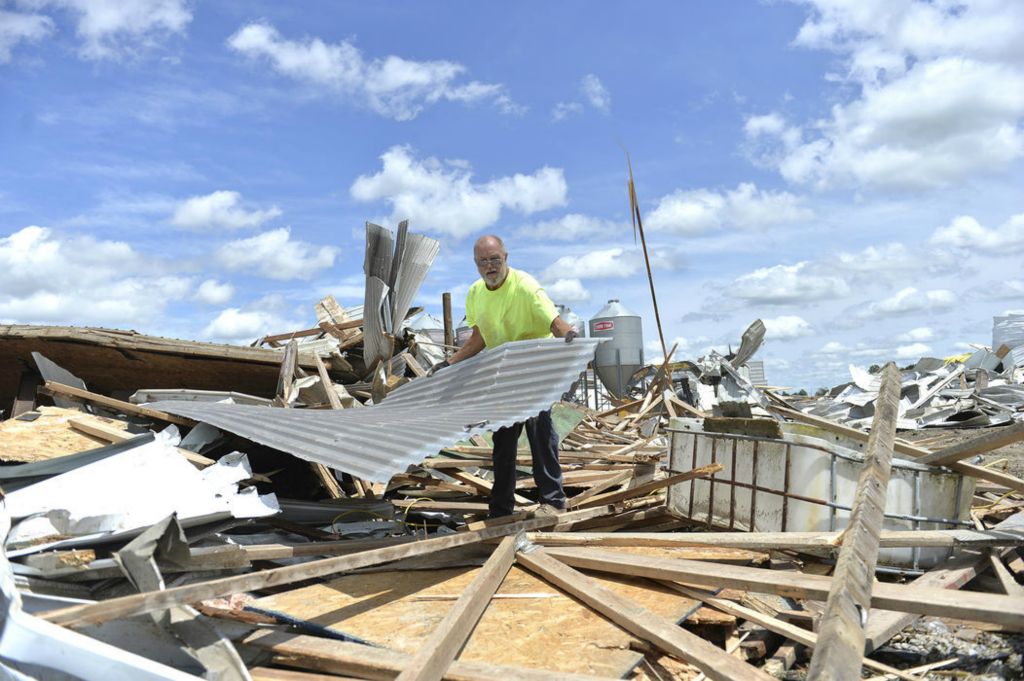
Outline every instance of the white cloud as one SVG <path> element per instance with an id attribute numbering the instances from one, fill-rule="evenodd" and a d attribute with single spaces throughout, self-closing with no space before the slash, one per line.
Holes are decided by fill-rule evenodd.
<path id="1" fill-rule="evenodd" d="M 238 308 L 228 308 L 221 311 L 201 332 L 204 337 L 215 341 L 231 343 L 253 340 L 267 334 L 284 332 L 302 327 L 302 323 L 286 319 L 274 312 L 265 310 L 245 310 Z"/>
<path id="2" fill-rule="evenodd" d="M 934 312 L 950 309 L 956 304 L 957 298 L 952 291 L 941 289 L 921 291 L 914 287 L 906 287 L 888 298 L 871 304 L 868 308 L 859 313 L 860 317 L 865 318 L 893 316 L 925 311 Z"/>
<path id="3" fill-rule="evenodd" d="M 932 352 L 931 347 L 923 343 L 918 342 L 913 344 L 898 346 L 895 351 L 894 359 L 916 359 L 926 355 Z"/>
<path id="4" fill-rule="evenodd" d="M 813 217 L 813 211 L 803 206 L 802 199 L 788 192 L 760 190 L 752 183 L 742 183 L 735 189 L 722 193 L 707 189 L 687 190 L 678 190 L 661 198 L 653 211 L 648 215 L 646 223 L 651 229 L 683 234 L 697 234 L 725 227 L 737 227 L 743 229 L 757 229 L 786 223 L 803 222 Z"/>
<path id="5" fill-rule="evenodd" d="M 801 262 L 791 266 L 779 265 L 759 269 L 738 278 L 734 281 L 729 292 L 732 296 L 752 303 L 773 304 L 781 304 L 839 298 L 849 294 L 849 285 L 840 277 L 811 273 L 807 262 Z"/>
<path id="6" fill-rule="evenodd" d="M 235 292 L 234 287 L 229 283 L 223 283 L 213 279 L 209 279 L 202 282 L 197 288 L 195 298 L 202 302 L 213 305 L 222 305 L 232 298 Z"/>
<path id="7" fill-rule="evenodd" d="M 176 207 L 171 221 L 176 227 L 192 230 L 225 229 L 230 230 L 259 227 L 267 221 L 281 215 L 281 210 L 275 206 L 265 210 L 246 210 L 241 205 L 241 195 L 235 191 L 220 190 L 204 196 L 193 196 L 179 203 Z"/>
<path id="8" fill-rule="evenodd" d="M 507 113 L 517 113 L 523 110 L 508 97 L 503 85 L 482 83 L 477 81 L 457 82 L 467 69 L 463 65 L 449 61 L 413 61 L 392 55 L 367 61 L 359 49 L 348 40 L 331 45 L 318 38 L 309 38 L 299 41 L 284 39 L 274 26 L 263 22 L 254 22 L 242 27 L 227 40 L 229 47 L 251 59 L 265 58 L 278 73 L 318 87 L 324 87 L 353 101 L 365 101 L 372 110 L 381 115 L 401 121 L 414 119 L 425 107 L 443 100 L 467 103 L 490 101 Z"/>
<path id="9" fill-rule="evenodd" d="M 338 250 L 330 246 L 318 246 L 301 241 L 292 241 L 289 228 L 281 228 L 262 233 L 256 236 L 227 243 L 217 251 L 217 259 L 226 268 L 233 271 L 254 271 L 267 278 L 282 280 L 293 279 L 310 279 L 321 270 L 332 267 Z"/>
<path id="10" fill-rule="evenodd" d="M 578 102 L 559 102 L 552 108 L 552 118 L 556 121 L 560 121 L 565 119 L 572 115 L 578 114 L 583 111 L 583 105 Z"/>
<path id="11" fill-rule="evenodd" d="M 7 63 L 11 60 L 11 50 L 20 42 L 38 42 L 52 33 L 55 28 L 52 19 L 43 15 L 12 12 L 0 9 L 0 64 Z"/>
<path id="12" fill-rule="evenodd" d="M 611 98 L 610 93 L 598 77 L 593 74 L 586 74 L 581 81 L 581 90 L 586 100 L 591 106 L 600 111 L 606 113 L 610 111 L 611 103 Z"/>
<path id="13" fill-rule="evenodd" d="M 120 0 L 37 0 L 33 4 L 40 7 L 49 6 L 65 9 L 77 16 L 76 34 L 83 41 L 78 53 L 81 57 L 91 60 L 116 59 L 126 55 L 131 56 L 156 46 L 169 35 L 183 33 L 192 19 L 192 13 L 187 0 L 134 0 L 127 2 Z"/>
<path id="14" fill-rule="evenodd" d="M 545 269 L 541 275 L 542 280 L 549 281 L 567 277 L 574 277 L 578 279 L 626 277 L 630 276 L 639 270 L 641 261 L 632 253 L 628 253 L 622 248 L 613 248 L 594 251 L 578 256 L 567 255 L 561 257 Z"/>
<path id="15" fill-rule="evenodd" d="M 935 336 L 934 331 L 929 327 L 918 327 L 897 336 L 897 341 L 908 342 L 916 342 L 932 340 Z"/>
<path id="16" fill-rule="evenodd" d="M 474 183 L 467 163 L 463 161 L 441 161 L 433 157 L 422 160 L 414 159 L 412 149 L 405 146 L 393 146 L 380 156 L 384 168 L 376 174 L 359 176 L 350 187 L 350 194 L 356 200 L 366 202 L 384 200 L 392 205 L 392 222 L 408 218 L 418 226 L 457 237 L 470 235 L 497 222 L 504 208 L 528 214 L 566 204 L 567 187 L 562 169 L 544 167 L 529 175 L 517 174 L 496 179 L 486 183 Z"/>
<path id="17" fill-rule="evenodd" d="M 1019 4 L 988 0 L 961 2 L 923 2 L 919 0 L 896 2 L 884 0 L 804 0 L 805 4 L 813 6 L 815 11 L 801 28 L 795 42 L 802 46 L 846 51 L 873 50 L 877 55 L 894 54 L 925 58 L 956 51 L 974 56 L 995 59 L 1010 59 L 1021 56 L 1020 28 L 1024 22 L 1024 9 Z M 879 75 L 866 73 L 863 77 Z"/>
<path id="18" fill-rule="evenodd" d="M 818 350 L 816 354 L 825 355 L 838 355 L 847 352 L 849 348 L 837 341 L 829 341 Z"/>
<path id="19" fill-rule="evenodd" d="M 807 0 L 814 10 L 795 41 L 799 46 L 832 50 L 846 57 L 847 74 L 832 79 L 852 85 L 853 98 L 834 106 L 829 117 L 798 129 L 767 117 L 748 121 L 748 136 L 777 140 L 777 147 L 762 152 L 762 160 L 774 164 L 789 181 L 810 184 L 822 189 L 847 185 L 902 189 L 916 189 L 949 185 L 977 173 L 999 172 L 1024 155 L 1024 49 L 1019 38 L 1024 30 L 1024 9 L 1020 3 L 981 1 L 961 3 L 906 0 L 902 2 Z"/>
<path id="20" fill-rule="evenodd" d="M 554 303 L 566 305 L 573 303 L 585 302 L 590 300 L 591 296 L 590 292 L 586 289 L 578 278 L 565 278 L 556 280 L 551 283 L 544 286 L 545 290 Z"/>
<path id="21" fill-rule="evenodd" d="M 46 227 L 29 226 L 0 239 L 0 319 L 10 322 L 134 327 L 159 320 L 166 306 L 189 295 L 192 286 L 189 278 L 163 273 L 160 265 L 144 257 L 126 243 L 100 240 L 87 236 L 63 238 Z"/>
<path id="22" fill-rule="evenodd" d="M 1024 251 L 1024 212 L 1014 215 L 998 228 L 994 229 L 985 228 L 972 216 L 957 216 L 950 224 L 935 231 L 929 241 L 932 246 L 963 248 L 995 255 L 1010 255 Z"/>
<path id="23" fill-rule="evenodd" d="M 893 242 L 878 246 L 869 246 L 858 252 L 853 253 L 845 252 L 840 252 L 831 260 L 831 264 L 837 268 L 847 272 L 872 275 L 883 273 L 906 273 L 924 266 L 931 259 L 931 255 L 921 251 L 912 252 L 904 244 Z"/>
<path id="24" fill-rule="evenodd" d="M 606 219 L 575 213 L 570 213 L 556 219 L 543 221 L 521 228 L 517 233 L 522 237 L 548 240 L 571 241 L 612 236 L 616 233 L 623 235 L 630 233 L 631 229 L 630 225 L 618 223 Z"/>
<path id="25" fill-rule="evenodd" d="M 777 317 L 763 320 L 766 328 L 766 338 L 776 340 L 783 340 L 797 338 L 812 335 L 815 333 L 813 329 L 809 323 L 801 317 L 793 315 L 785 315 Z"/>
<path id="26" fill-rule="evenodd" d="M 584 109 L 585 104 L 605 114 L 610 113 L 611 103 L 611 97 L 609 91 L 595 74 L 586 74 L 581 80 L 579 86 L 579 94 L 577 98 L 571 101 L 560 101 L 554 106 L 551 114 L 554 121 L 561 121 L 571 116 L 581 114 Z"/>

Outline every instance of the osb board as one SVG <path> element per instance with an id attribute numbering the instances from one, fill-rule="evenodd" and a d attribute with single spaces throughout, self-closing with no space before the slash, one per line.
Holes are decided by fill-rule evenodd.
<path id="1" fill-rule="evenodd" d="M 529 594 L 535 597 L 492 600 L 459 659 L 548 670 L 619 677 L 634 667 L 642 657 L 628 648 L 636 639 L 595 612 L 522 569 L 514 566 L 498 590 L 498 594 Z M 454 604 L 454 598 L 433 601 L 430 597 L 460 595 L 478 573 L 479 567 L 441 570 L 348 575 L 335 580 L 259 599 L 251 607 L 311 623 L 411 654 L 415 652 Z M 679 621 L 697 602 L 642 580 L 599 577 L 598 581 L 625 597 L 671 621 Z"/>
<path id="2" fill-rule="evenodd" d="M 35 410 L 42 415 L 33 421 L 10 419 L 0 422 L 0 463 L 24 463 L 52 459 L 100 447 L 109 444 L 104 440 L 86 435 L 73 429 L 67 421 L 76 418 L 94 419 L 114 428 L 124 429 L 126 424 L 122 422 L 88 415 L 78 410 L 43 406 Z"/>

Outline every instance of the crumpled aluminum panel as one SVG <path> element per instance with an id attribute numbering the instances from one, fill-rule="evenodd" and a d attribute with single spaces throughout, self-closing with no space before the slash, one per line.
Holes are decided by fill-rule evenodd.
<path id="1" fill-rule="evenodd" d="M 561 339 L 542 339 L 511 342 L 445 369 L 430 377 L 417 379 L 393 391 L 382 403 L 362 409 L 333 411 L 323 410 L 279 409 L 242 405 L 172 401 L 156 402 L 160 410 L 201 421 L 259 443 L 373 481 L 383 482 L 461 439 L 520 422 L 550 408 L 572 384 L 593 357 L 599 340 L 579 338 L 568 344 Z"/>

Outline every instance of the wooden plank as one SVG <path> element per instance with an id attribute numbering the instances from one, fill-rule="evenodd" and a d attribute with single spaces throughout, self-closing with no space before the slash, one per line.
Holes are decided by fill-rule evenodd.
<path id="1" fill-rule="evenodd" d="M 331 409 L 336 410 L 344 408 L 339 397 L 334 389 L 332 381 L 323 362 L 319 356 L 315 354 L 314 358 L 320 381 Z M 339 485 L 333 474 L 324 466 L 316 464 L 321 466 L 320 470 L 314 466 L 314 470 L 323 483 L 325 479 L 325 474 L 331 479 L 324 484 L 333 498 L 339 498 L 343 496 Z M 361 479 L 351 476 L 360 496 L 366 498 L 375 498 L 371 488 Z M 338 496 L 333 495 L 336 487 Z"/>
<path id="2" fill-rule="evenodd" d="M 998 448 L 1024 440 L 1024 421 L 1009 426 L 996 428 L 970 439 L 938 450 L 915 459 L 919 463 L 941 466 L 956 462 L 968 457 L 989 452 Z"/>
<path id="3" fill-rule="evenodd" d="M 720 564 L 714 565 L 681 559 L 649 558 L 598 549 L 548 548 L 549 554 L 574 567 L 660 579 L 666 579 L 715 588 L 724 587 L 771 593 L 800 599 L 823 600 L 827 598 L 833 580 L 823 576 Z M 1024 601 L 1007 596 L 975 592 L 959 592 L 936 588 L 880 583 L 874 586 L 870 601 L 873 607 L 904 612 L 1002 624 L 1014 630 L 1024 630 Z"/>
<path id="4" fill-rule="evenodd" d="M 455 338 L 452 311 L 451 292 L 442 292 L 442 299 L 443 338 L 444 346 L 444 356 L 448 357 L 455 345 Z"/>
<path id="5" fill-rule="evenodd" d="M 289 398 L 291 394 L 296 370 L 297 369 L 298 347 L 297 341 L 293 339 L 286 346 L 281 362 L 275 394 L 275 406 L 283 407 L 289 405 Z"/>
<path id="6" fill-rule="evenodd" d="M 824 430 L 845 436 L 856 441 L 866 442 L 869 434 L 821 417 L 803 413 L 783 406 L 772 406 L 771 410 L 793 420 L 816 426 Z M 995 470 L 960 462 L 946 464 L 950 470 L 1005 486 L 1020 492 L 1024 492 L 1024 480 Z M 928 450 L 897 440 L 894 446 L 894 451 L 916 460 L 932 453 Z M 766 393 L 779 402 L 785 404 L 781 399 L 771 393 Z"/>
<path id="7" fill-rule="evenodd" d="M 772 677 L 726 653 L 712 644 L 622 597 L 548 555 L 545 549 L 536 549 L 528 552 L 521 551 L 516 555 L 517 562 L 578 599 L 624 629 L 656 645 L 662 650 L 696 666 L 711 678 L 721 681 L 737 681 L 749 679 L 760 679 L 767 681 Z"/>
<path id="8" fill-rule="evenodd" d="M 864 645 L 864 628 L 869 610 L 879 547 L 878 539 L 883 521 L 899 410 L 901 376 L 895 364 L 890 362 L 881 371 L 881 382 L 862 468 L 855 493 L 849 519 L 833 576 L 825 611 L 820 621 L 819 638 L 821 645 L 814 649 L 808 675 L 810 680 L 855 681 L 860 678 Z"/>
<path id="9" fill-rule="evenodd" d="M 192 358 L 217 359 L 251 362 L 267 365 L 279 365 L 281 353 L 266 349 L 148 336 L 136 332 L 84 327 L 72 327 L 21 325 L 0 325 L 0 338 L 52 341 L 60 341 L 76 344 L 81 343 L 127 351 L 148 352 Z M 300 356 L 300 364 L 312 367 L 311 355 L 305 353 Z"/>
<path id="10" fill-rule="evenodd" d="M 394 678 L 411 659 L 410 655 L 390 649 L 324 638 L 273 631 L 259 631 L 243 639 L 243 644 L 257 647 L 271 652 L 291 665 L 336 674 L 350 674 L 359 678 L 380 679 Z M 471 662 L 454 661 L 444 678 L 453 681 L 550 681 L 553 675 L 547 671 Z M 613 681 L 609 678 L 559 672 L 557 678 L 567 681 Z"/>
<path id="11" fill-rule="evenodd" d="M 126 414 L 190 427 L 196 425 L 196 421 L 154 409 L 133 404 L 74 387 L 48 381 L 37 390 L 41 393 L 49 396 L 62 395 L 73 397 Z"/>
<path id="12" fill-rule="evenodd" d="M 448 511 L 466 513 L 485 513 L 489 512 L 489 507 L 487 503 L 479 502 L 448 501 L 440 500 L 424 500 L 416 498 L 412 499 L 396 499 L 391 503 L 398 508 L 409 508 L 414 506 L 419 510 L 442 511 Z"/>
<path id="13" fill-rule="evenodd" d="M 632 478 L 636 470 L 626 470 L 612 476 L 575 496 L 568 499 L 566 503 L 566 508 L 574 508 L 578 507 L 585 501 L 605 491 L 618 486 L 626 482 Z"/>
<path id="14" fill-rule="evenodd" d="M 419 362 L 419 360 L 410 352 L 405 352 L 405 360 L 407 365 L 416 377 L 425 377 L 428 372 Z"/>
<path id="15" fill-rule="evenodd" d="M 472 487 L 482 494 L 488 496 L 492 493 L 493 483 L 463 471 L 453 470 L 446 473 L 446 474 Z M 529 499 L 518 494 L 514 494 L 514 501 L 519 504 L 526 505 L 530 505 L 535 503 Z"/>
<path id="16" fill-rule="evenodd" d="M 314 355 L 316 367 L 320 380 L 324 392 L 331 409 L 344 409 L 341 401 L 333 387 L 333 383 L 322 360 L 318 355 Z"/>
<path id="17" fill-rule="evenodd" d="M 325 332 L 321 327 L 314 328 L 286 333 L 264 336 L 262 339 L 263 342 L 272 344 L 284 341 L 290 341 L 294 339 L 320 335 Z"/>
<path id="18" fill-rule="evenodd" d="M 626 533 L 576 532 L 572 533 L 544 532 L 529 535 L 530 540 L 545 546 L 653 546 L 670 547 L 711 546 L 757 550 L 789 550 L 832 549 L 841 545 L 844 532 L 742 532 Z M 919 530 L 881 531 L 879 538 L 879 548 L 974 548 L 1024 545 L 1024 533 L 1017 531 L 1002 531 L 994 528 L 989 530 Z"/>
<path id="19" fill-rule="evenodd" d="M 293 391 L 295 375 L 298 369 L 297 363 L 298 353 L 298 342 L 292 338 L 287 345 L 281 363 L 273 406 L 283 408 L 291 408 L 290 398 Z M 345 497 L 331 470 L 321 463 L 310 462 L 308 465 L 324 489 L 332 499 L 339 499 Z M 317 355 L 316 360 L 318 372 L 322 366 L 322 361 Z M 329 387 L 325 385 L 325 390 L 333 392 Z M 326 376 L 326 368 L 320 378 Z"/>
<path id="20" fill-rule="evenodd" d="M 694 599 L 700 600 L 707 604 L 735 617 L 758 625 L 798 643 L 813 648 L 819 640 L 819 635 L 800 627 L 724 598 L 717 597 L 712 593 L 689 587 L 669 581 L 659 580 L 660 583 Z M 905 674 L 896 669 L 864 657 L 863 666 L 912 681 L 920 681 L 915 677 Z"/>
<path id="21" fill-rule="evenodd" d="M 443 550 L 516 534 L 520 532 L 557 526 L 568 514 L 557 517 L 543 517 L 499 525 L 478 530 L 369 550 L 346 556 L 332 557 L 306 563 L 275 568 L 258 572 L 121 597 L 92 604 L 74 606 L 48 612 L 42 617 L 52 622 L 71 627 L 102 623 L 113 619 L 165 609 L 173 606 L 222 597 L 242 592 L 283 585 Z"/>
<path id="22" fill-rule="evenodd" d="M 121 442 L 138 436 L 137 435 L 106 424 L 94 417 L 88 416 L 69 419 L 68 423 L 72 429 L 111 443 Z M 177 451 L 192 463 L 199 468 L 203 468 L 213 465 L 216 461 L 186 449 L 176 447 Z"/>
<path id="23" fill-rule="evenodd" d="M 439 681 L 465 644 L 491 599 L 515 561 L 515 538 L 506 536 L 492 554 L 472 583 L 462 594 L 449 612 L 398 677 L 398 681 Z"/>
<path id="24" fill-rule="evenodd" d="M 1024 587 L 1017 583 L 1015 578 L 1009 571 L 1003 562 L 1000 551 L 988 551 L 988 557 L 991 568 L 1001 583 L 1004 593 L 1020 598 L 1024 596 Z M 970 514 L 976 526 L 981 530 L 985 529 L 984 524 L 975 511 Z"/>
<path id="25" fill-rule="evenodd" d="M 475 561 L 479 566 L 490 553 L 481 546 L 471 546 L 437 555 L 452 555 L 442 563 L 427 555 L 416 567 L 400 563 L 339 576 L 268 596 L 250 604 L 254 608 L 298 621 L 314 621 L 331 634 L 342 633 L 414 656 L 450 610 L 457 597 L 467 589 L 481 568 L 461 564 Z M 635 667 L 640 657 L 634 649 L 643 642 L 522 567 L 512 567 L 457 658 L 461 661 L 546 669 L 553 679 L 562 671 L 619 677 Z M 697 604 L 690 598 L 640 579 L 599 574 L 594 578 L 615 592 L 673 622 L 679 622 Z"/>
<path id="26" fill-rule="evenodd" d="M 359 677 L 341 676 L 330 674 L 322 674 L 260 666 L 251 668 L 248 670 L 253 681 L 358 681 Z"/>
<path id="27" fill-rule="evenodd" d="M 582 508 L 586 508 L 620 502 L 629 499 L 646 495 L 653 491 L 661 489 L 677 483 L 696 478 L 712 475 L 724 468 L 723 464 L 715 463 L 688 471 L 656 480 L 624 490 L 598 495 L 578 505 Z"/>

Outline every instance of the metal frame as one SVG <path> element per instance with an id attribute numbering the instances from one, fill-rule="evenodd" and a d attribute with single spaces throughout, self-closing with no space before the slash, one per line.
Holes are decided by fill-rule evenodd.
<path id="1" fill-rule="evenodd" d="M 701 481 L 710 484 L 707 516 L 704 522 L 709 529 L 714 526 L 714 510 L 715 484 L 730 485 L 729 531 L 737 529 L 735 520 L 736 488 L 751 489 L 751 511 L 748 526 L 748 531 L 754 531 L 758 492 L 778 495 L 782 497 L 781 531 L 788 531 L 789 499 L 826 506 L 830 509 L 829 529 L 836 531 L 836 512 L 840 510 L 850 512 L 852 508 L 837 502 L 837 482 L 836 463 L 839 458 L 860 463 L 861 458 L 836 451 L 825 445 L 794 443 L 783 440 L 735 434 L 718 433 L 668 428 L 667 432 L 704 437 L 711 440 L 711 463 L 717 463 L 718 441 L 723 440 L 732 440 L 732 463 L 731 476 L 724 479 L 719 472 Z M 828 500 L 789 492 L 791 481 L 791 452 L 794 444 L 804 448 L 815 449 L 830 456 L 830 474 Z M 785 444 L 784 489 L 780 490 L 757 485 L 757 476 L 759 457 L 759 446 L 761 442 Z M 955 527 L 974 527 L 973 523 L 955 519 L 926 517 L 921 515 L 921 474 L 929 471 L 926 467 L 902 460 L 893 464 L 904 470 L 912 470 L 914 481 L 914 514 L 884 513 L 885 518 L 913 522 L 915 529 L 919 529 L 922 522 Z M 754 442 L 751 460 L 751 483 L 736 481 L 736 453 L 737 441 Z M 688 515 L 690 519 L 696 521 L 693 517 L 696 479 L 690 481 Z M 958 517 L 961 512 L 961 497 L 963 481 L 961 476 L 957 481 L 955 513 Z M 697 437 L 693 439 L 691 469 L 697 467 Z M 915 548 L 913 554 L 913 566 L 918 568 L 920 549 Z"/>

